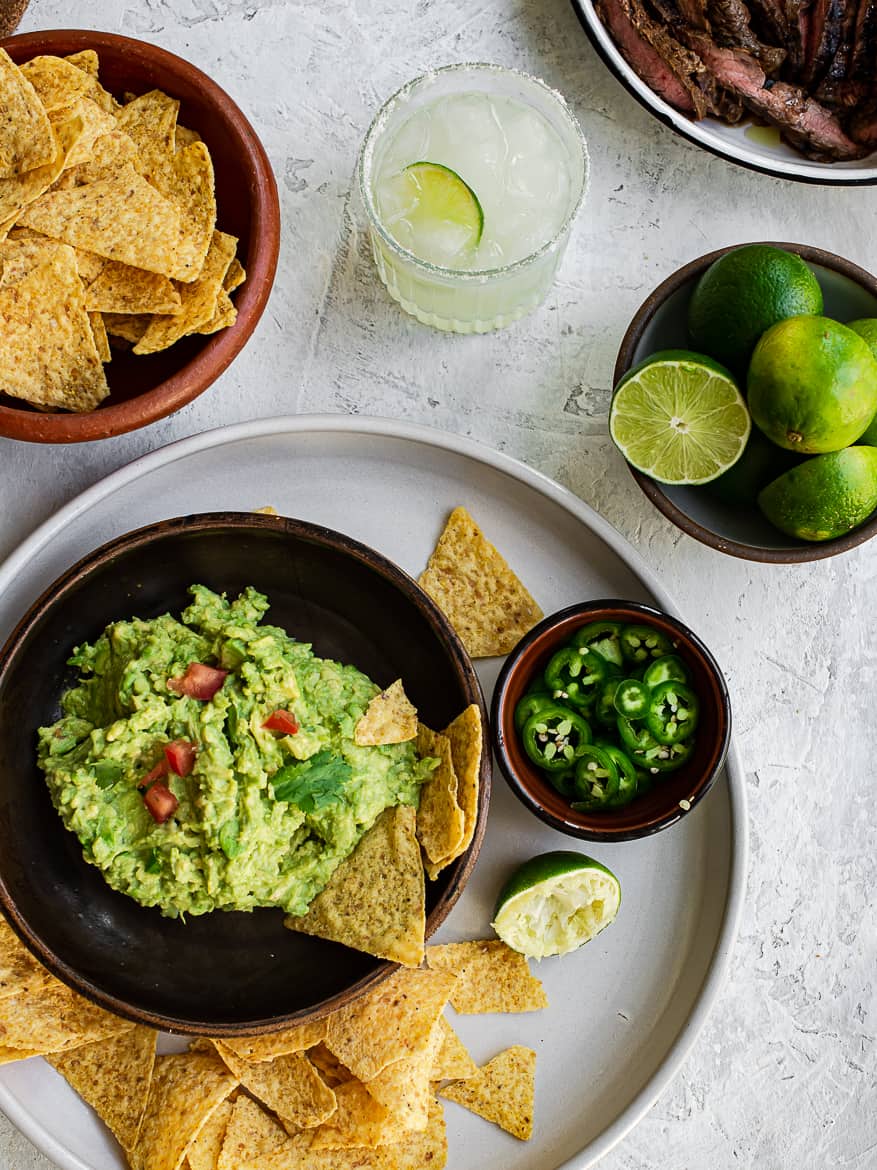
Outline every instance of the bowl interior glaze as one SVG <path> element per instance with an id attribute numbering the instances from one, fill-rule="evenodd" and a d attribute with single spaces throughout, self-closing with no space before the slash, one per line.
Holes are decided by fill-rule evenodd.
<path id="1" fill-rule="evenodd" d="M 182 921 L 168 919 L 108 887 L 97 869 L 85 863 L 77 838 L 62 826 L 36 762 L 36 729 L 58 718 L 60 694 L 75 680 L 65 663 L 74 645 L 97 637 L 110 620 L 180 611 L 187 602 L 186 587 L 196 582 L 233 595 L 250 583 L 267 594 L 272 605 L 267 619 L 314 646 L 315 654 L 355 664 L 382 686 L 400 677 L 427 724 L 442 728 L 469 703 L 484 704 L 472 665 L 447 623 L 412 580 L 378 554 L 344 536 L 294 520 L 227 513 L 162 522 L 109 543 L 69 571 L 30 609 L 0 656 L 0 902 L 25 941 L 55 974 L 109 1009 L 163 1028 L 216 1033 L 255 1032 L 326 1011 L 388 974 L 394 966 L 334 943 L 285 930 L 281 909 L 215 913 Z M 484 750 L 478 834 L 469 852 L 427 885 L 428 933 L 435 930 L 460 894 L 481 845 L 489 791 L 489 750 Z"/>

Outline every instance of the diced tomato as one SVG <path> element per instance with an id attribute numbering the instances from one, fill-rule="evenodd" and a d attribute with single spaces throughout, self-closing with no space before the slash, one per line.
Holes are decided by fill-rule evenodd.
<path id="1" fill-rule="evenodd" d="M 167 683 L 168 689 L 178 694 L 204 701 L 210 700 L 221 688 L 229 671 L 205 665 L 197 662 L 189 663 L 184 676 L 169 679 Z"/>
<path id="2" fill-rule="evenodd" d="M 197 753 L 197 745 L 189 741 L 177 740 L 164 746 L 164 752 L 167 763 L 172 771 L 180 777 L 188 776 L 193 768 Z"/>
<path id="3" fill-rule="evenodd" d="M 170 768 L 167 759 L 163 759 L 149 772 L 143 777 L 137 787 L 142 791 L 144 791 L 157 781 L 168 775 Z"/>
<path id="4" fill-rule="evenodd" d="M 147 809 L 157 824 L 163 824 L 176 812 L 179 803 L 176 797 L 164 783 L 157 781 L 146 791 L 143 798 Z"/>
<path id="5" fill-rule="evenodd" d="M 299 725 L 292 713 L 285 709 L 276 709 L 261 726 L 266 729 L 280 732 L 286 735 L 294 735 L 298 733 L 299 729 Z"/>

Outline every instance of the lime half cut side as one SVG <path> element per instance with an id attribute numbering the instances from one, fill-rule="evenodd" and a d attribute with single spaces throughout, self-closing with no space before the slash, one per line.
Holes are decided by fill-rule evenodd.
<path id="1" fill-rule="evenodd" d="M 500 893 L 492 925 L 499 937 L 513 949 L 529 957 L 538 959 L 570 953 L 593 938 L 615 919 L 621 900 L 620 884 L 614 874 L 602 864 L 583 854 L 571 851 L 555 851 L 535 857 L 518 868 Z"/>
<path id="2" fill-rule="evenodd" d="M 417 161 L 409 165 L 393 179 L 381 195 L 386 225 L 398 241 L 422 259 L 441 266 L 467 267 L 482 238 L 484 223 L 483 209 L 475 193 L 459 174 L 444 165 L 427 161 Z"/>
<path id="3" fill-rule="evenodd" d="M 631 466 L 662 483 L 695 485 L 710 482 L 734 465 L 743 452 L 751 430 L 751 419 L 745 402 L 729 371 L 707 357 L 685 351 L 662 351 L 629 371 L 616 388 L 610 411 L 610 435 Z"/>

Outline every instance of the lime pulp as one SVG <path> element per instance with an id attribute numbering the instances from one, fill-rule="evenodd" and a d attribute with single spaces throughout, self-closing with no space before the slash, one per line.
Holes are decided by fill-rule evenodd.
<path id="1" fill-rule="evenodd" d="M 396 238 L 422 259 L 444 266 L 465 267 L 481 241 L 484 227 L 483 209 L 472 188 L 451 168 L 430 161 L 418 161 L 408 165 L 397 175 L 384 195 L 386 224 Z"/>
<path id="2" fill-rule="evenodd" d="M 590 857 L 573 851 L 556 851 L 537 856 L 520 865 L 500 892 L 492 925 L 497 934 L 511 948 L 529 957 L 538 959 L 570 953 L 594 937 L 615 919 L 621 900 L 620 883 L 610 870 Z"/>

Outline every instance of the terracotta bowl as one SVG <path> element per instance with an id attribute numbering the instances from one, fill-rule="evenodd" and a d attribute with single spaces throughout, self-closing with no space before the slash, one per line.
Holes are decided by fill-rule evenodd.
<path id="1" fill-rule="evenodd" d="M 524 637 L 505 662 L 494 692 L 491 717 L 495 750 L 500 768 L 514 794 L 532 812 L 550 826 L 567 835 L 591 841 L 612 842 L 642 838 L 664 829 L 690 814 L 718 777 L 725 761 L 731 734 L 731 709 L 726 683 L 712 654 L 693 632 L 673 617 L 639 603 L 609 599 L 575 604 L 547 617 Z M 649 625 L 665 633 L 688 668 L 702 708 L 694 753 L 684 766 L 657 779 L 651 790 L 623 807 L 601 813 L 574 811 L 567 800 L 550 785 L 543 772 L 529 761 L 514 725 L 514 708 L 557 650 L 569 641 L 580 627 L 595 621 L 618 621 Z"/>
<path id="2" fill-rule="evenodd" d="M 0 41 L 17 64 L 41 54 L 65 55 L 91 48 L 99 54 L 101 84 L 117 97 L 128 91 L 139 94 L 158 87 L 181 101 L 179 123 L 197 131 L 207 144 L 214 164 L 219 228 L 239 238 L 238 256 L 247 271 L 247 281 L 232 295 L 239 314 L 234 325 L 209 336 L 184 338 L 165 352 L 139 357 L 116 350 L 106 370 L 111 393 L 100 407 L 86 414 L 42 413 L 13 398 L 0 397 L 0 435 L 24 441 L 62 443 L 103 439 L 137 429 L 175 412 L 205 391 L 225 370 L 249 339 L 266 305 L 274 277 L 278 257 L 280 221 L 277 191 L 270 163 L 254 130 L 235 103 L 216 83 L 188 62 L 154 45 L 111 33 L 68 30 L 30 32 Z"/>
<path id="3" fill-rule="evenodd" d="M 378 553 L 343 535 L 297 520 L 228 512 L 173 519 L 144 528 L 106 544 L 64 573 L 28 611 L 0 653 L 0 906 L 24 942 L 55 975 L 108 1010 L 155 1027 L 212 1035 L 267 1032 L 332 1010 L 386 978 L 396 966 L 334 943 L 285 930 L 281 909 L 212 913 L 182 921 L 169 919 L 110 889 L 97 869 L 84 861 L 78 839 L 62 826 L 36 762 L 36 730 L 58 718 L 60 696 L 76 679 L 65 663 L 75 645 L 98 636 L 109 621 L 179 612 L 187 603 L 186 587 L 196 582 L 233 595 L 250 583 L 270 597 L 270 620 L 312 645 L 318 655 L 356 664 L 382 686 L 401 676 L 425 723 L 442 728 L 471 702 L 485 707 L 473 665 L 444 616 L 409 576 Z M 490 754 L 485 732 L 477 832 L 470 850 L 427 886 L 427 934 L 433 934 L 459 897 L 475 864 L 485 829 L 490 785 Z"/>
<path id="4" fill-rule="evenodd" d="M 650 501 L 682 531 L 716 550 L 745 559 L 768 563 L 784 564 L 813 561 L 839 554 L 867 541 L 877 534 L 877 511 L 865 523 L 842 537 L 819 543 L 806 542 L 787 536 L 771 525 L 754 506 L 732 506 L 714 495 L 708 485 L 697 487 L 663 485 L 631 467 L 631 474 Z M 655 289 L 636 312 L 621 342 L 614 371 L 614 386 L 631 367 L 656 351 L 671 348 L 691 349 L 686 327 L 688 304 L 698 279 L 714 261 L 733 248 L 723 248 L 704 255 L 680 268 Z M 802 244 L 773 243 L 769 245 L 795 252 L 810 266 L 822 288 L 826 315 L 842 322 L 877 316 L 877 278 L 851 262 L 829 252 Z M 776 470 L 779 475 L 789 465 L 785 464 Z"/>

